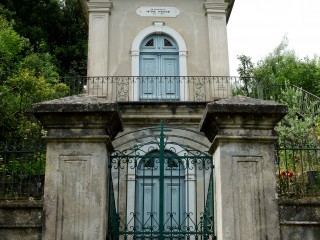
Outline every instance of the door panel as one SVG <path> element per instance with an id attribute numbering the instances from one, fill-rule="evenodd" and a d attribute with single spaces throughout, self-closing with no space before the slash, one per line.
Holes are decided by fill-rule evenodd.
<path id="1" fill-rule="evenodd" d="M 137 214 L 136 218 L 137 220 L 135 224 L 137 231 L 158 231 L 159 213 L 159 179 L 155 179 L 151 180 L 150 178 L 138 178 L 137 185 L 136 203 L 136 214 Z"/>
<path id="2" fill-rule="evenodd" d="M 164 95 L 168 98 L 173 99 L 179 99 L 179 78 L 177 78 L 178 74 L 178 56 L 164 55 L 163 55 L 161 59 L 162 67 L 161 65 L 162 75 L 165 76 L 176 76 L 174 77 L 169 77 L 164 79 L 162 87 L 163 95 Z"/>
<path id="3" fill-rule="evenodd" d="M 157 66 L 159 65 L 158 61 L 158 57 L 154 55 L 147 55 L 141 57 L 141 61 L 140 70 L 143 77 L 140 80 L 140 98 L 145 99 L 152 99 L 157 97 L 157 79 L 153 77 L 147 77 L 150 76 L 157 76 L 158 74 L 158 68 Z"/>
<path id="4" fill-rule="evenodd" d="M 159 74 L 158 67 L 159 63 L 158 62 L 158 57 L 155 55 L 145 55 L 141 56 L 141 66 L 140 68 L 141 76 L 156 76 Z"/>
<path id="5" fill-rule="evenodd" d="M 179 231 L 179 227 L 183 227 L 181 225 L 183 221 L 183 217 L 185 206 L 184 208 L 183 193 L 184 193 L 183 184 L 184 179 L 182 178 L 181 177 L 179 182 L 179 178 L 174 178 L 172 179 L 165 179 L 165 184 L 164 209 L 164 213 L 165 231 Z"/>
<path id="6" fill-rule="evenodd" d="M 185 216 L 186 212 L 185 205 L 185 176 L 183 164 L 173 152 L 166 151 L 162 156 L 159 151 L 154 151 L 144 156 L 137 167 L 136 184 L 136 195 L 135 199 L 136 203 L 135 212 L 135 228 L 138 233 L 135 237 L 135 239 L 159 239 L 164 240 L 168 239 L 173 240 L 181 239 L 184 237 L 180 233 L 185 230 Z M 162 213 L 161 211 L 160 203 L 163 203 Z M 163 238 L 158 238 L 161 231 Z M 159 170 L 161 165 L 163 167 L 163 171 Z M 162 229 L 158 224 L 162 223 Z"/>
<path id="7" fill-rule="evenodd" d="M 162 72 L 162 76 L 177 76 L 178 74 L 178 56 L 172 55 L 174 56 L 168 55 L 162 55 L 161 58 L 162 65 L 161 68 Z"/>

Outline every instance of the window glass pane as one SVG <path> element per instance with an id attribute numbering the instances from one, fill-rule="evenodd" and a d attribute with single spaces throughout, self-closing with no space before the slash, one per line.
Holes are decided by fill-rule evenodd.
<path id="1" fill-rule="evenodd" d="M 146 46 L 154 46 L 154 40 L 152 39 L 148 41 L 145 45 Z"/>
<path id="2" fill-rule="evenodd" d="M 173 45 L 168 39 L 164 39 L 164 46 L 173 46 Z"/>
<path id="3" fill-rule="evenodd" d="M 178 164 L 177 161 L 176 161 L 172 159 L 168 159 L 167 166 L 169 168 L 178 168 Z"/>
<path id="4" fill-rule="evenodd" d="M 154 159 L 150 159 L 146 161 L 144 167 L 147 168 L 154 168 L 155 166 L 155 160 Z"/>

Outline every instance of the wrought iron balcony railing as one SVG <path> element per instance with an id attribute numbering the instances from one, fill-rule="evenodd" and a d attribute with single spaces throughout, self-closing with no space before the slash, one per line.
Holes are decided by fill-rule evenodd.
<path id="1" fill-rule="evenodd" d="M 197 76 L 179 77 L 175 76 L 167 77 L 152 76 L 144 77 L 124 76 L 106 77 L 82 77 L 62 78 L 60 82 L 66 84 L 69 89 L 67 95 L 87 94 L 95 96 L 104 97 L 112 101 L 118 102 L 139 101 L 180 101 L 203 102 L 209 102 L 215 100 L 237 95 L 241 95 L 253 98 L 280 101 L 283 95 L 283 92 L 287 90 L 288 86 L 269 83 L 264 83 L 258 79 L 254 78 L 250 78 L 223 76 Z M 320 98 L 296 86 L 293 85 L 289 87 L 300 92 L 300 114 L 310 111 L 318 111 L 320 108 Z"/>
<path id="2" fill-rule="evenodd" d="M 263 94 L 267 94 L 274 89 L 266 88 L 257 80 L 253 78 L 228 77 L 220 76 L 190 76 L 186 77 L 178 76 L 163 77 L 155 76 L 142 77 L 126 76 L 119 76 L 113 77 L 84 77 L 64 78 L 59 81 L 66 84 L 70 88 L 69 95 L 84 94 L 92 95 L 106 98 L 117 102 L 134 101 L 188 101 L 207 102 L 218 99 L 225 98 L 234 95 L 243 95 L 258 98 L 265 98 Z"/>

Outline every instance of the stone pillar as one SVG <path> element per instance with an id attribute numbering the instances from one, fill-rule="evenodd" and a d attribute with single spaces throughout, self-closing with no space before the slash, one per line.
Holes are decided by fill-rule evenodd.
<path id="1" fill-rule="evenodd" d="M 108 57 L 109 25 L 109 15 L 111 10 L 112 2 L 107 0 L 92 0 L 89 2 L 87 2 L 87 6 L 89 15 L 89 28 L 88 51 L 88 59 L 87 74 L 89 77 L 104 76 L 108 76 Z M 108 87 L 107 86 L 106 78 L 94 79 L 89 78 L 88 83 L 88 94 L 98 96 L 106 96 Z"/>
<path id="2" fill-rule="evenodd" d="M 264 240 L 268 239 L 276 240 L 280 239 L 279 221 L 276 189 L 275 162 L 275 153 L 274 144 L 278 138 L 274 136 L 274 126 L 287 112 L 287 107 L 271 101 L 258 100 L 240 96 L 236 96 L 208 104 L 201 122 L 201 129 L 212 143 L 210 150 L 213 154 L 215 166 L 215 191 L 216 227 L 217 239 L 230 240 L 246 239 L 247 240 Z"/>
<path id="3" fill-rule="evenodd" d="M 104 99 L 86 96 L 74 96 L 56 100 L 34 104 L 32 111 L 48 132 L 46 139 L 47 143 L 44 203 L 44 217 L 43 240 L 84 240 L 88 239 L 97 240 L 106 240 L 108 228 L 108 190 L 109 176 L 108 163 L 110 154 L 113 150 L 111 141 L 122 128 L 122 123 L 117 104 L 108 102 Z"/>
<path id="4" fill-rule="evenodd" d="M 210 62 L 210 66 L 211 76 L 230 76 L 229 69 L 228 42 L 227 35 L 227 29 L 226 10 L 229 4 L 222 1 L 216 2 L 204 2 L 204 8 L 207 16 L 208 24 L 209 46 Z M 231 96 L 231 88 L 229 83 L 224 79 L 217 79 L 210 88 L 212 100 L 216 99 L 225 98 Z"/>

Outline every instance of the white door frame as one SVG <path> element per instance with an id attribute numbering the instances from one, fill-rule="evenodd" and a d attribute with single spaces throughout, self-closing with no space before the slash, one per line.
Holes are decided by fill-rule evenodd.
<path id="1" fill-rule="evenodd" d="M 176 42 L 178 46 L 179 50 L 178 49 L 179 55 L 179 72 L 180 76 L 185 77 L 183 76 L 188 76 L 187 71 L 187 50 L 185 42 L 181 35 L 177 31 L 172 28 L 165 26 L 163 22 L 155 21 L 157 22 L 153 22 L 153 25 L 146 28 L 139 32 L 134 39 L 132 43 L 131 49 L 132 69 L 131 67 L 132 76 L 138 78 L 140 75 L 140 46 L 142 41 L 147 37 L 153 34 L 165 34 L 173 38 Z M 131 89 L 131 100 L 135 101 L 139 101 L 139 83 L 138 79 L 133 79 L 133 85 Z M 188 98 L 188 91 L 186 81 L 181 80 L 180 85 L 180 101 L 186 101 Z"/>
<path id="2" fill-rule="evenodd" d="M 127 216 L 131 216 L 135 209 L 135 194 L 136 174 L 134 162 L 132 160 L 128 166 L 127 178 L 128 190 L 126 197 L 127 205 L 127 213 L 126 211 Z M 196 212 L 196 197 L 195 193 L 196 185 L 196 169 L 192 167 L 184 176 L 185 178 L 184 183 L 184 187 L 188 186 L 188 189 L 185 188 L 185 196 L 189 201 L 188 211 L 194 213 Z M 172 144 L 168 144 L 165 149 L 170 151 L 175 148 L 175 152 L 179 153 L 178 156 L 183 156 L 187 153 L 182 147 Z M 158 144 L 148 144 L 142 148 L 136 153 L 142 156 L 149 152 L 150 149 L 158 149 Z M 128 228 L 134 228 L 134 221 L 127 219 Z M 186 160 L 182 158 L 182 162 L 186 170 L 187 167 Z M 196 217 L 197 216 L 193 215 L 189 218 L 194 222 L 196 222 Z M 137 165 L 141 164 L 140 163 L 141 159 L 139 159 Z M 185 202 L 185 208 L 187 205 Z M 187 213 L 187 208 L 186 211 Z"/>

